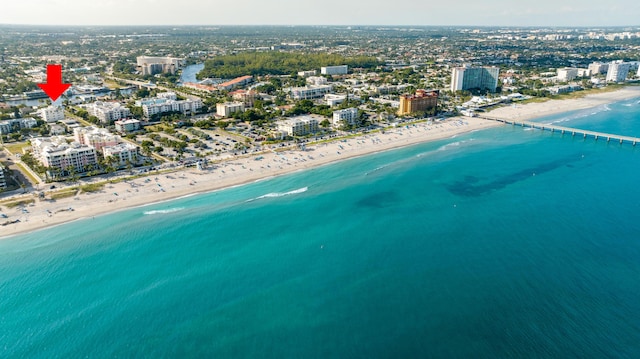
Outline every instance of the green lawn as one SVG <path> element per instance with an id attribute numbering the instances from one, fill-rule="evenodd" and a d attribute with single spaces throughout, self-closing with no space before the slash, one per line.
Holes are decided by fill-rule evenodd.
<path id="1" fill-rule="evenodd" d="M 17 154 L 22 155 L 23 153 L 23 149 L 31 146 L 26 142 L 18 142 L 16 143 L 9 143 L 8 145 L 6 142 L 3 146 L 13 154 Z"/>

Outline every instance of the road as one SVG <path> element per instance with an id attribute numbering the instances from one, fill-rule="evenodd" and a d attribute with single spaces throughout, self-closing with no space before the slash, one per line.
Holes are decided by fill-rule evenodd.
<path id="1" fill-rule="evenodd" d="M 17 164 L 20 164 L 29 171 L 28 167 L 24 164 L 7 150 L 0 151 L 0 160 L 7 168 L 12 173 L 11 178 L 20 185 L 24 184 L 25 188 L 24 187 L 24 191 L 29 191 L 34 188 L 37 187 L 38 183 L 33 183 L 30 178 L 23 173 L 23 168 Z M 16 191 L 6 193 L 4 194 L 12 194 L 21 193 L 23 190 L 19 189 L 17 193 Z M 35 178 L 39 178 L 36 175 Z"/>

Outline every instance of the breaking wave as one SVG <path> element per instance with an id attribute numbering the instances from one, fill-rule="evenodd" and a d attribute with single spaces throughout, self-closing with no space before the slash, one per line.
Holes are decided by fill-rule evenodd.
<path id="1" fill-rule="evenodd" d="M 156 210 L 146 211 L 142 213 L 145 215 L 166 214 L 177 212 L 185 209 L 183 208 L 185 207 L 177 207 L 179 208 L 174 208 L 162 210 Z"/>
<path id="2" fill-rule="evenodd" d="M 270 193 L 251 199 L 247 200 L 247 202 L 249 202 L 261 199 L 268 198 L 275 198 L 287 196 L 297 194 L 303 193 L 307 191 L 309 187 L 305 187 L 287 192 L 281 192 L 283 193 L 277 192 Z"/>

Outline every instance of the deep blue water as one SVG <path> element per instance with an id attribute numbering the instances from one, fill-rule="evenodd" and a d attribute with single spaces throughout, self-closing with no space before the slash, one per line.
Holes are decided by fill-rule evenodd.
<path id="1" fill-rule="evenodd" d="M 506 126 L 365 157 L 240 187 L 110 214 L 0 241 L 0 356 L 11 358 L 126 357 L 395 358 L 421 357 L 484 358 L 521 357 L 544 358 L 640 358 L 640 147 Z M 563 121 L 561 125 L 640 135 L 640 101 L 633 99 L 597 110 L 540 119 L 546 121 Z"/>

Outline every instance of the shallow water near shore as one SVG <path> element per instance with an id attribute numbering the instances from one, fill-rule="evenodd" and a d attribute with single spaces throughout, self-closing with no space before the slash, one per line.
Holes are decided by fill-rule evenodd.
<path id="1" fill-rule="evenodd" d="M 230 189 L 132 209 L 0 240 L 0 354 L 4 357 L 290 357 L 587 357 L 640 357 L 640 211 L 640 147 L 506 126 L 373 155 Z M 608 105 L 600 110 L 577 112 L 538 119 L 591 130 L 640 136 L 640 105 L 636 99 Z"/>

